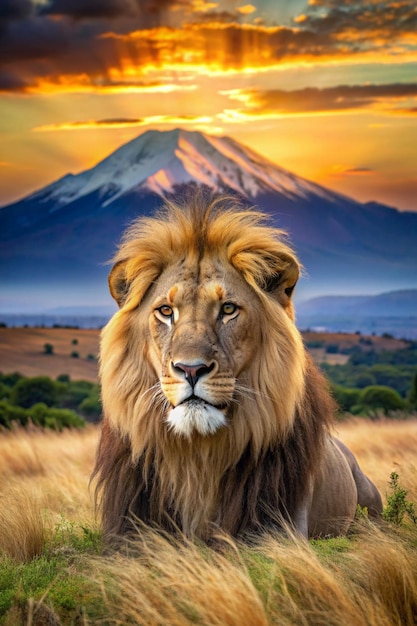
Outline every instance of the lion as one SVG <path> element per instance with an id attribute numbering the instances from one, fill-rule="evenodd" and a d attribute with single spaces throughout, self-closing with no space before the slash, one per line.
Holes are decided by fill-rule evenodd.
<path id="1" fill-rule="evenodd" d="M 359 504 L 377 517 L 382 509 L 380 493 L 360 469 L 353 454 L 331 435 L 335 406 L 323 378 L 307 354 L 294 321 L 293 294 L 301 268 L 284 232 L 271 226 L 263 213 L 236 206 L 236 198 L 195 194 L 181 204 L 168 201 L 156 216 L 139 218 L 126 230 L 109 276 L 109 289 L 119 308 L 102 332 L 100 356 L 103 414 L 102 430 L 93 477 L 97 477 L 96 494 L 106 537 L 125 536 L 137 528 L 137 520 L 192 538 L 209 539 L 218 529 L 234 537 L 262 532 L 269 528 L 290 528 L 305 538 L 346 534 Z"/>

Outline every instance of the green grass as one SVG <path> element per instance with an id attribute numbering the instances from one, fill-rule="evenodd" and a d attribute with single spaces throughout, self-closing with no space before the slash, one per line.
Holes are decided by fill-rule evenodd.
<path id="1" fill-rule="evenodd" d="M 102 554 L 100 537 L 95 529 L 87 529 L 62 520 L 51 537 L 44 554 L 25 564 L 17 564 L 6 558 L 0 559 L 0 625 L 5 626 L 25 626 L 29 624 L 27 612 L 31 602 L 33 611 L 45 610 L 59 617 L 59 623 L 63 626 L 78 624 L 115 624 L 118 603 L 123 603 L 123 589 L 118 588 L 117 576 L 104 575 L 109 557 Z M 270 624 L 279 623 L 279 609 L 276 602 L 290 593 L 297 603 L 302 603 L 302 586 L 292 570 L 293 562 L 285 562 L 285 541 L 283 541 L 278 556 L 272 556 L 267 546 L 239 546 L 235 549 L 226 549 L 221 553 L 232 566 L 245 571 L 262 602 Z M 347 537 L 310 541 L 306 547 L 298 547 L 299 552 L 294 552 L 294 558 L 306 556 L 307 566 L 317 560 L 317 565 L 331 571 L 348 570 L 352 556 L 366 549 L 366 542 L 359 532 Z M 169 591 L 175 599 L 176 610 L 184 620 L 184 624 L 200 623 L 198 610 L 186 596 L 177 595 L 176 591 Z M 404 532 L 400 540 L 401 544 L 415 553 L 417 541 L 417 533 Z M 156 588 L 165 584 L 150 561 L 148 569 L 147 583 L 155 584 Z M 209 567 L 215 566 L 209 550 L 202 548 L 198 552 Z M 141 623 L 130 617 L 122 619 L 121 624 Z M 399 529 L 397 525 L 394 530 L 397 540 Z M 99 565 L 99 576 L 95 568 Z M 225 586 L 229 582 L 225 575 Z M 103 580 L 107 581 L 103 588 Z"/>
<path id="2" fill-rule="evenodd" d="M 105 619 L 102 592 L 93 578 L 90 564 L 92 556 L 101 554 L 101 535 L 99 531 L 75 524 L 62 517 L 60 522 L 48 535 L 44 554 L 26 563 L 17 563 L 6 557 L 0 558 L 0 624 L 16 626 L 17 614 L 23 621 L 23 615 L 29 601 L 33 599 L 35 604 L 44 602 L 58 614 L 63 624 L 72 624 L 75 615 L 81 611 L 91 620 Z"/>
<path id="3" fill-rule="evenodd" d="M 273 534 L 249 545 L 220 540 L 216 551 L 204 545 L 189 544 L 162 537 L 145 529 L 130 550 L 112 556 L 105 550 L 99 530 L 69 520 L 64 516 L 47 531 L 45 549 L 41 555 L 22 564 L 4 556 L 0 558 L 0 626 L 41 626 L 45 624 L 64 626 L 106 626 L 124 624 L 162 626 L 198 624 L 221 624 L 221 606 L 228 607 L 227 588 L 231 585 L 230 602 L 243 603 L 249 617 L 260 610 L 263 617 L 255 624 L 314 625 L 318 623 L 356 625 L 358 602 L 377 602 L 375 617 L 366 618 L 359 624 L 413 624 L 411 614 L 417 607 L 417 588 L 414 583 L 417 573 L 417 526 L 408 516 L 392 519 L 387 515 L 397 501 L 408 510 L 410 503 L 397 478 L 391 485 L 391 494 L 381 524 L 374 528 L 362 510 L 347 537 L 302 541 Z M 214 617 L 201 599 L 206 592 L 220 608 L 220 618 Z M 404 589 L 397 605 L 405 607 L 398 623 L 395 602 Z M 351 612 L 344 623 L 345 604 Z M 315 622 L 320 614 L 328 622 Z"/>

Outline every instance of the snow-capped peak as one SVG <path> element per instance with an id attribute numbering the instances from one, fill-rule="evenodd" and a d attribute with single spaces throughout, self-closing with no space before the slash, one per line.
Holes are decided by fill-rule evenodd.
<path id="1" fill-rule="evenodd" d="M 228 137 L 218 137 L 194 131 L 177 129 L 169 131 L 148 131 L 121 147 L 92 168 L 77 175 L 67 175 L 40 192 L 63 206 L 97 190 L 107 197 L 104 204 L 108 204 L 126 192 L 146 189 L 162 195 L 173 190 L 174 186 L 192 182 L 203 184 L 218 190 L 232 189 L 249 198 L 254 198 L 262 192 L 275 191 L 290 197 L 305 197 L 310 194 L 325 196 L 330 195 L 326 190 L 279 167 L 249 148 Z"/>

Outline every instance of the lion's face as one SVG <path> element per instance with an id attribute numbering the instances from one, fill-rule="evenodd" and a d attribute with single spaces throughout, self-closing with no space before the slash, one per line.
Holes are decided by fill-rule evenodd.
<path id="1" fill-rule="evenodd" d="M 120 308 L 102 331 L 100 369 L 103 409 L 112 425 L 130 439 L 134 459 L 146 449 L 164 445 L 175 447 L 191 440 L 198 445 L 213 446 L 221 440 L 227 442 L 223 449 L 242 451 L 250 441 L 254 450 L 266 449 L 272 442 L 284 437 L 292 428 L 295 413 L 303 398 L 305 355 L 300 335 L 293 322 L 292 292 L 299 276 L 299 265 L 292 251 L 281 240 L 281 231 L 264 226 L 258 213 L 241 211 L 217 211 L 216 204 L 203 209 L 170 205 L 164 219 L 140 218 L 128 233 L 122 244 L 109 277 L 110 289 Z"/>
<path id="2" fill-rule="evenodd" d="M 171 406 L 166 421 L 175 434 L 188 437 L 195 431 L 203 435 L 211 434 L 227 424 L 228 410 L 235 399 L 236 386 L 250 363 L 259 340 L 260 303 L 251 289 L 234 268 L 209 257 L 201 261 L 186 259 L 164 272 L 158 281 L 149 303 L 149 328 L 152 341 L 149 356 L 159 378 L 162 391 Z"/>

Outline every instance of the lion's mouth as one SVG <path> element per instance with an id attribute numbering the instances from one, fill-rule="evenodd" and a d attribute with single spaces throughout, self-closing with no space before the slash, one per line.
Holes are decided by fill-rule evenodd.
<path id="1" fill-rule="evenodd" d="M 182 406 L 186 405 L 190 406 L 205 405 L 213 407 L 220 411 L 224 411 L 227 407 L 227 403 L 213 404 L 202 398 L 193 394 L 185 399 L 176 406 Z"/>
<path id="2" fill-rule="evenodd" d="M 201 398 L 193 395 L 171 409 L 166 418 L 169 429 L 179 436 L 189 438 L 196 432 L 204 436 L 212 435 L 221 428 L 227 425 L 227 418 L 225 411 L 213 405 Z"/>

